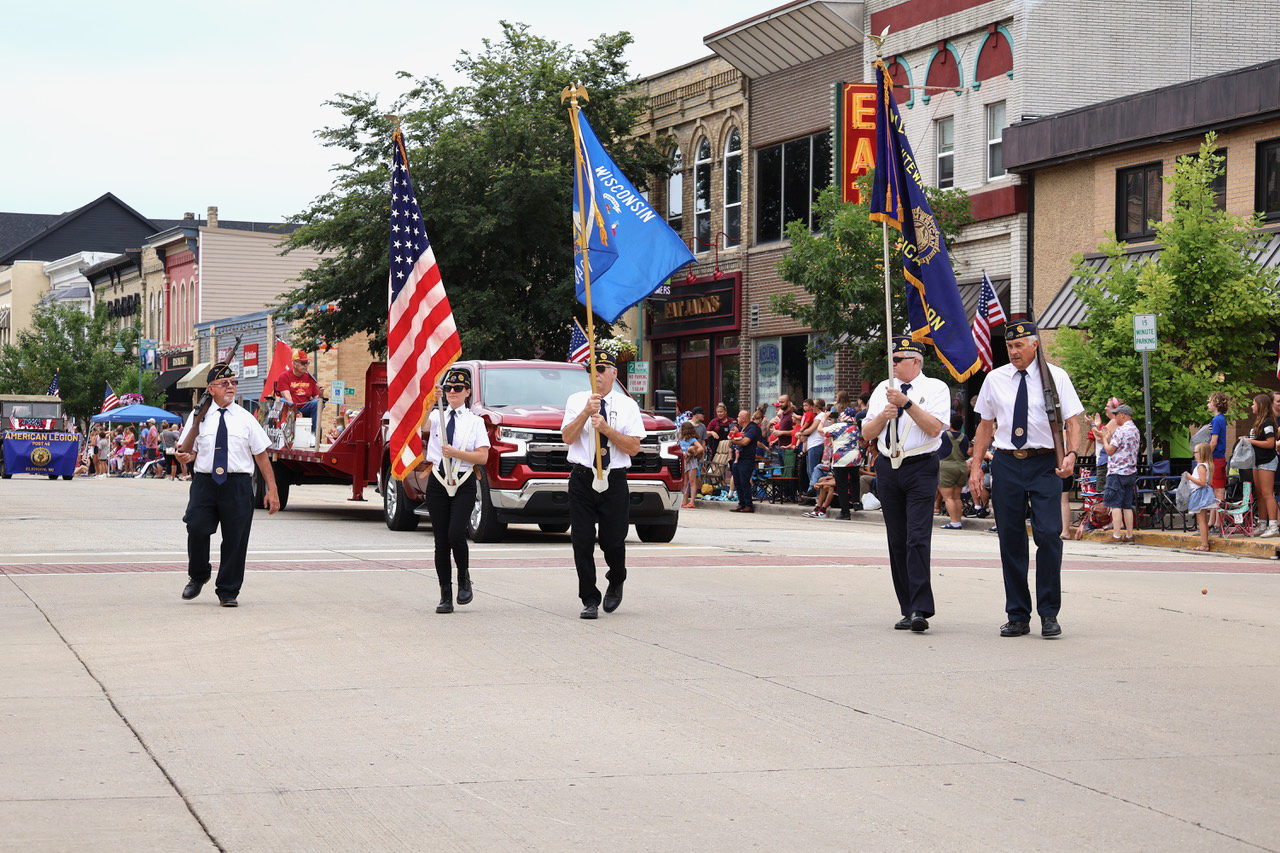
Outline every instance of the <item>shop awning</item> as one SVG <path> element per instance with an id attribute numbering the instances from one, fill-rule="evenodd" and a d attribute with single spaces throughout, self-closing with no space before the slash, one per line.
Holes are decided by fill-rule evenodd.
<path id="1" fill-rule="evenodd" d="M 193 367 L 177 382 L 176 387 L 183 390 L 198 389 L 202 389 L 206 387 L 206 376 L 214 362 L 202 362 Z"/>
<path id="2" fill-rule="evenodd" d="M 163 391 L 167 391 L 188 375 L 190 368 L 179 368 L 162 371 L 157 378 L 156 383 L 159 390 Z"/>

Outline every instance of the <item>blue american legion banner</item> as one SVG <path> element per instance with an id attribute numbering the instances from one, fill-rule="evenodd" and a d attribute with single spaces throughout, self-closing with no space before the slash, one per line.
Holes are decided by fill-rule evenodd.
<path id="1" fill-rule="evenodd" d="M 6 475 L 27 473 L 32 474 L 71 477 L 75 471 L 80 442 L 76 435 L 67 433 L 32 432 L 10 431 L 4 433 L 3 444 L 4 470 Z"/>
<path id="2" fill-rule="evenodd" d="M 926 197 L 924 183 L 908 141 L 906 131 L 892 94 L 892 81 L 882 60 L 875 63 L 878 93 L 876 119 L 877 144 L 870 217 L 900 232 L 903 272 L 908 284 L 906 291 L 907 314 L 912 339 L 933 345 L 938 356 L 957 381 L 963 381 L 980 370 L 981 364 L 941 230 Z"/>

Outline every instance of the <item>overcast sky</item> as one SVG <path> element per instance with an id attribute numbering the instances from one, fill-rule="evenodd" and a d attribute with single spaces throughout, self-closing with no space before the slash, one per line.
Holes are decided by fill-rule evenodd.
<path id="1" fill-rule="evenodd" d="M 652 0 L 642 3 L 588 3 L 559 0 L 464 0 L 457 2 L 290 0 L 155 4 L 48 0 L 10 4 L 6 11 L 4 60 L 0 64 L 0 211 L 55 214 L 74 209 L 109 191 L 147 217 L 166 219 L 216 206 L 224 219 L 279 221 L 308 207 L 331 183 L 329 170 L 343 153 L 319 146 L 314 131 L 337 122 L 341 114 L 320 104 L 338 92 L 376 93 L 387 104 L 405 88 L 396 71 L 460 82 L 452 67 L 462 51 L 480 52 L 483 40 L 500 38 L 499 20 L 529 24 L 533 34 L 581 49 L 600 33 L 631 32 L 635 40 L 626 54 L 634 75 L 645 76 L 707 56 L 702 37 L 780 5 L 781 0 Z"/>

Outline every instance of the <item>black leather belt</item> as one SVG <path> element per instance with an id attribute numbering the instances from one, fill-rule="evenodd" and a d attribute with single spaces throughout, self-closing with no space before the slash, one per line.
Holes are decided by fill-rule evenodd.
<path id="1" fill-rule="evenodd" d="M 244 477 L 250 477 L 251 473 L 228 472 L 226 476 L 229 478 Z M 194 472 L 196 476 L 207 477 L 213 477 L 212 473 L 202 472 Z"/>
<path id="2" fill-rule="evenodd" d="M 997 448 L 997 452 L 1008 454 L 1018 459 L 1025 459 L 1029 457 L 1050 454 L 1056 451 L 1052 448 L 1034 448 L 1012 449 L 1003 449 Z"/>
<path id="3" fill-rule="evenodd" d="M 571 467 L 572 472 L 584 473 L 594 477 L 595 473 L 594 467 L 586 466 L 577 463 L 573 463 Z M 622 468 L 614 468 L 605 470 L 606 476 L 610 476 L 614 473 L 621 472 L 625 473 L 626 469 Z"/>

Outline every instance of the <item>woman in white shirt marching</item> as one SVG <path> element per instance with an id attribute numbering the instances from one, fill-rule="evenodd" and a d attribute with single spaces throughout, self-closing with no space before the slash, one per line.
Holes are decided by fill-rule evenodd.
<path id="1" fill-rule="evenodd" d="M 487 461 L 490 443 L 483 419 L 471 412 L 468 407 L 472 385 L 470 375 L 466 370 L 455 368 L 448 371 L 442 386 L 447 405 L 443 413 L 436 407 L 429 415 L 426 461 L 433 466 L 426 490 L 425 503 L 430 514 L 434 541 L 434 561 L 441 592 L 437 613 L 452 613 L 454 608 L 451 559 L 456 566 L 458 586 L 457 603 L 464 606 L 473 599 L 466 528 L 476 499 L 476 486 L 472 468 Z M 457 468 L 453 473 L 458 482 L 452 492 L 447 486 L 449 468 Z"/>

